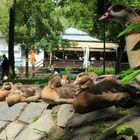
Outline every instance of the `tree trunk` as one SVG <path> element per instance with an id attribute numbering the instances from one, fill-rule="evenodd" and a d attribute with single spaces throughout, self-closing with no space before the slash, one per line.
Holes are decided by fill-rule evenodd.
<path id="1" fill-rule="evenodd" d="M 44 58 L 43 63 L 43 67 L 47 67 L 47 60 L 48 56 L 46 50 L 44 48 Z"/>
<path id="2" fill-rule="evenodd" d="M 121 37 L 119 43 L 119 47 L 117 51 L 116 60 L 115 72 L 117 75 L 120 71 L 120 67 L 123 54 L 124 50 L 125 43 L 124 38 L 125 37 Z"/>
<path id="3" fill-rule="evenodd" d="M 8 48 L 9 46 L 8 50 L 9 62 L 9 77 L 10 79 L 14 79 L 15 77 L 15 70 L 14 72 L 15 67 L 14 54 L 14 32 L 15 18 L 15 10 L 16 0 L 13 0 L 13 3 L 10 8 L 9 15 L 9 19 L 10 17 L 9 22 L 9 44 Z"/>

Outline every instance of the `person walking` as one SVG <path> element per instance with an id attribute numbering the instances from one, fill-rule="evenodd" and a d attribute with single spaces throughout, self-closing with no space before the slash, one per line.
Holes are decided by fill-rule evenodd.
<path id="1" fill-rule="evenodd" d="M 7 80 L 8 79 L 9 71 L 9 61 L 5 54 L 3 54 L 3 58 L 2 67 L 2 71 L 1 80 Z"/>

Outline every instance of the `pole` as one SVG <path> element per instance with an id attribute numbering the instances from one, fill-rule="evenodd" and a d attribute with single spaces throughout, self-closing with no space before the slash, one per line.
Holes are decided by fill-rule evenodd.
<path id="1" fill-rule="evenodd" d="M 104 56 L 103 63 L 103 72 L 105 75 L 105 68 L 106 54 L 106 49 L 105 45 L 106 41 L 106 37 L 105 33 L 106 29 L 106 22 L 104 20 L 103 25 L 103 30 L 104 28 L 103 33 L 103 41 L 104 39 L 103 44 L 103 58 Z M 104 13 L 106 10 L 106 0 L 104 0 Z"/>
<path id="2" fill-rule="evenodd" d="M 28 78 L 28 64 L 29 66 L 28 61 L 28 47 L 27 45 L 25 49 L 26 61 L 26 78 Z"/>
<path id="3" fill-rule="evenodd" d="M 32 65 L 32 78 L 36 77 L 35 76 L 35 67 L 33 63 Z"/>

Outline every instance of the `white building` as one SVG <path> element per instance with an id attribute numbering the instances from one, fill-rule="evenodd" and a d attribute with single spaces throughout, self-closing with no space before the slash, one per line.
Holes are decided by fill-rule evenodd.
<path id="1" fill-rule="evenodd" d="M 22 54 L 20 44 L 18 44 L 14 46 L 14 50 L 15 62 L 15 66 L 21 66 L 23 63 Z M 5 39 L 2 35 L 1 33 L 0 35 L 0 57 L 1 59 L 3 54 L 5 54 L 8 58 L 8 45 Z"/>
<path id="2" fill-rule="evenodd" d="M 15 62 L 15 66 L 24 66 L 26 65 L 25 54 L 26 53 L 22 52 L 22 49 L 20 44 L 18 44 L 14 46 L 14 52 Z M 5 54 L 8 58 L 8 45 L 5 39 L 0 32 L 0 64 L 2 61 L 2 55 Z M 36 62 L 37 62 L 43 59 L 44 57 L 44 52 L 40 50 L 40 52 L 36 54 L 35 55 Z M 31 66 L 30 61 L 29 59 L 29 66 Z M 30 59 L 30 53 L 28 58 Z M 42 66 L 41 64 L 40 66 Z"/>

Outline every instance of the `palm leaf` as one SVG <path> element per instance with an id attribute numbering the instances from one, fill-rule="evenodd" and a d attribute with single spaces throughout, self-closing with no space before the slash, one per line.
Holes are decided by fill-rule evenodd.
<path id="1" fill-rule="evenodd" d="M 140 33 L 140 23 L 134 23 L 136 24 L 132 24 L 126 27 L 127 28 L 120 33 L 119 34 L 117 37 L 117 38 L 121 37 L 121 36 L 126 34 L 127 33 L 131 31 L 133 31 L 137 33 Z"/>
<path id="2" fill-rule="evenodd" d="M 131 68 L 125 71 L 123 71 L 118 75 L 122 78 L 123 78 L 128 75 L 134 72 L 135 70 L 135 68 Z"/>
<path id="3" fill-rule="evenodd" d="M 130 81 L 134 80 L 136 76 L 140 74 L 140 70 L 136 70 L 134 71 L 128 75 L 127 75 L 120 81 L 123 85 L 127 85 Z"/>

